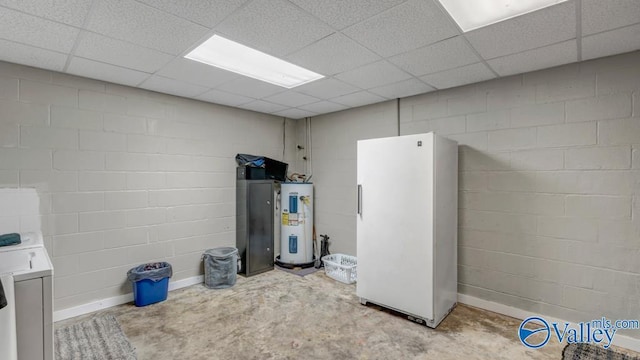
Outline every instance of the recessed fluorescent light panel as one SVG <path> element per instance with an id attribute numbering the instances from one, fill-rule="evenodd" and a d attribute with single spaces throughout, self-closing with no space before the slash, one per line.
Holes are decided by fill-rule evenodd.
<path id="1" fill-rule="evenodd" d="M 567 0 L 439 0 L 446 10 L 454 19 L 464 32 L 466 32 L 499 22 L 560 3 Z"/>
<path id="2" fill-rule="evenodd" d="M 286 88 L 291 88 L 323 78 L 324 76 L 277 58 L 220 36 L 214 35 L 206 41 L 186 55 L 185 58 L 193 60 L 250 77 Z"/>

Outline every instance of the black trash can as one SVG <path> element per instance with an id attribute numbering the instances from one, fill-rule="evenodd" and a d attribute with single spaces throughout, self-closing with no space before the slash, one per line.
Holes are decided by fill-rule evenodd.
<path id="1" fill-rule="evenodd" d="M 204 282 L 206 287 L 213 289 L 221 289 L 231 287 L 236 283 L 238 267 L 238 250 L 233 247 L 222 247 L 206 250 L 202 257 L 204 264 Z"/>
<path id="2" fill-rule="evenodd" d="M 166 262 L 158 262 L 140 265 L 131 269 L 127 273 L 128 280 L 132 282 L 135 305 L 139 307 L 163 301 L 167 299 L 169 279 L 172 275 L 172 268 L 170 264 Z"/>

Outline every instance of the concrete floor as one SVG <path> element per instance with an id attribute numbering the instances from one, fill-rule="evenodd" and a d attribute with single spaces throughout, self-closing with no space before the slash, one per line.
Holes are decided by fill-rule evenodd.
<path id="1" fill-rule="evenodd" d="M 540 350 L 529 350 L 520 343 L 517 336 L 519 320 L 460 304 L 435 330 L 408 321 L 401 317 L 372 306 L 362 306 L 355 294 L 355 285 L 345 285 L 327 277 L 322 271 L 303 277 L 275 270 L 249 278 L 239 277 L 236 285 L 230 289 L 213 290 L 197 285 L 171 292 L 167 301 L 141 308 L 126 304 L 55 324 L 61 325 L 79 321 L 98 314 L 110 313 L 116 316 L 126 334 L 136 349 L 139 359 L 377 359 L 561 359 L 562 345 L 552 341 Z"/>

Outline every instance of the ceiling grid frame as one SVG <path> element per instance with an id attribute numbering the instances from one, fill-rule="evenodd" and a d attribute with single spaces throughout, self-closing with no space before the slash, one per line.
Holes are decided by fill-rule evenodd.
<path id="1" fill-rule="evenodd" d="M 625 37 L 634 37 L 640 30 L 640 9 L 633 5 L 635 0 L 624 0 L 603 4 L 593 0 L 571 0 L 465 33 L 438 0 L 383 0 L 370 4 L 355 0 L 347 6 L 336 0 L 323 0 L 322 8 L 311 0 L 280 0 L 279 4 L 286 4 L 287 12 L 301 19 L 311 19 L 323 33 L 306 32 L 306 38 L 296 38 L 299 45 L 291 46 L 280 58 L 326 76 L 322 85 L 280 90 L 262 87 L 257 80 L 243 80 L 238 76 L 219 76 L 212 71 L 208 78 L 216 81 L 209 83 L 167 70 L 177 66 L 184 55 L 230 23 L 247 16 L 247 9 L 274 6 L 275 2 L 267 0 L 238 0 L 226 3 L 222 0 L 194 0 L 183 10 L 170 2 L 141 0 L 91 0 L 88 6 L 80 0 L 74 0 L 81 8 L 68 14 L 60 11 L 48 13 L 19 2 L 0 0 L 0 18 L 19 14 L 26 22 L 15 21 L 14 29 L 0 28 L 0 59 L 86 77 L 237 107 L 255 110 L 262 104 L 267 112 L 277 115 L 294 114 L 303 118 L 393 99 L 395 95 L 409 96 L 518 73 L 512 71 L 529 71 L 640 49 L 640 41 Z M 485 29 L 508 29 L 515 24 L 524 24 L 530 28 L 564 26 L 563 34 L 536 39 L 522 46 L 500 50 L 493 56 L 478 49 L 478 39 L 493 33 Z M 444 45 L 436 60 L 443 64 L 432 68 L 438 70 L 422 76 L 408 71 L 389 59 L 423 48 L 450 41 L 457 37 L 478 61 L 442 62 L 448 56 L 456 56 L 456 47 Z M 189 29 L 179 31 L 166 40 L 142 41 L 157 35 L 153 33 L 123 36 L 125 29 L 108 29 L 116 23 L 92 24 L 97 18 L 108 19 L 97 13 L 108 4 L 118 13 L 118 6 L 126 7 L 132 19 L 144 18 L 158 29 L 185 24 Z M 426 41 L 418 36 L 406 39 L 393 50 L 381 48 L 372 38 L 362 42 L 362 30 L 370 27 L 380 34 L 396 31 L 386 42 L 410 28 L 426 30 L 432 25 L 411 25 L 413 10 L 427 12 L 450 31 L 440 29 L 435 41 Z M 138 47 L 143 57 L 136 61 L 125 61 L 126 53 L 97 59 L 89 54 L 86 45 L 79 49 L 89 32 L 115 41 L 113 48 L 118 51 Z M 69 34 L 78 31 L 74 39 L 61 39 L 72 48 L 42 48 L 34 38 L 39 26 L 26 26 L 40 23 L 64 30 Z M 139 66 L 145 57 L 155 53 L 167 55 L 153 65 Z M 543 11 L 547 14 L 572 11 L 571 20 L 564 15 L 548 20 L 538 19 Z M 384 77 L 377 73 L 357 72 L 362 68 L 376 69 L 375 63 L 385 64 Z M 283 18 L 282 27 L 276 22 L 265 25 L 276 32 L 287 28 Z M 216 9 L 218 4 L 222 15 L 197 13 L 202 9 Z M 550 59 L 532 60 L 530 54 L 546 54 L 554 54 Z M 336 64 L 323 66 L 331 75 L 317 71 L 314 64 L 326 64 L 332 62 Z M 383 23 L 402 28 L 380 29 Z M 192 74 L 202 70 L 195 65 L 186 65 L 192 68 Z M 278 9 L 271 9 L 273 19 L 278 19 Z M 3 57 L 3 49 L 17 51 Z M 38 55 L 28 59 L 28 48 Z M 230 39 L 243 43 L 242 36 Z M 526 64 L 518 64 L 519 59 L 527 59 Z M 291 102 L 286 99 L 286 93 L 291 93 Z M 157 18 L 149 19 L 150 14 L 158 14 Z M 281 39 L 274 38 L 267 41 L 273 43 Z M 92 35 L 91 41 L 101 40 Z M 263 90 L 252 91 L 255 86 Z M 554 33 L 547 30 L 538 33 Z"/>

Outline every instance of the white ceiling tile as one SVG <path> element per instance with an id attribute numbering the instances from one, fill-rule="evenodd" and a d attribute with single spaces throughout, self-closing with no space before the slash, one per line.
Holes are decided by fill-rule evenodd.
<path id="1" fill-rule="evenodd" d="M 65 65 L 67 59 L 67 55 L 26 45 L 0 39 L 0 60 L 51 70 L 62 71 Z"/>
<path id="2" fill-rule="evenodd" d="M 608 56 L 616 54 L 628 52 L 640 49 L 640 24 L 639 24 L 584 37 L 582 39 L 582 59 L 584 60 Z"/>
<path id="3" fill-rule="evenodd" d="M 250 102 L 256 100 L 251 98 L 239 95 L 233 94 L 213 89 L 209 91 L 196 97 L 196 99 L 209 102 L 231 106 L 236 106 Z"/>
<path id="4" fill-rule="evenodd" d="M 0 6 L 3 6 L 56 21 L 75 26 L 80 27 L 83 23 L 89 11 L 92 2 L 84 0 L 47 1 L 39 0 L 0 0 Z"/>
<path id="5" fill-rule="evenodd" d="M 82 58 L 77 57 L 73 57 L 67 70 L 67 73 L 110 82 L 126 85 L 133 86 L 137 85 L 147 78 L 150 74 L 116 66 Z"/>
<path id="6" fill-rule="evenodd" d="M 0 60 L 65 72 L 65 63 L 69 60 L 67 73 L 232 106 L 241 107 L 291 117 L 331 112 L 429 91 L 429 87 L 448 88 L 502 76 L 566 64 L 577 60 L 576 15 L 580 21 L 582 58 L 591 59 L 640 49 L 640 7 L 637 0 L 573 0 L 461 35 L 458 29 L 436 0 L 178 0 L 0 0 Z M 214 32 L 328 76 L 290 90 L 180 57 Z M 580 4 L 581 14 L 575 13 Z"/>
<path id="7" fill-rule="evenodd" d="M 407 80 L 396 83 L 370 89 L 369 91 L 373 93 L 389 99 L 401 98 L 415 95 L 428 92 L 435 90 L 434 88 L 424 83 L 419 80 L 413 78 L 408 80 Z"/>
<path id="8" fill-rule="evenodd" d="M 165 93 L 185 97 L 194 97 L 207 91 L 206 87 L 191 84 L 155 75 L 149 78 L 139 86 L 142 88 L 163 93 Z"/>
<path id="9" fill-rule="evenodd" d="M 45 49 L 68 53 L 72 48 L 75 41 L 79 33 L 79 30 L 70 26 L 33 16 L 9 9 L 0 7 L 0 38 L 29 45 L 40 47 Z"/>
<path id="10" fill-rule="evenodd" d="M 462 36 L 458 36 L 453 38 L 441 41 L 437 43 L 401 54 L 393 57 L 389 59 L 390 61 L 411 74 L 418 76 L 437 72 L 458 67 L 480 61 L 478 57 L 473 51 Z"/>
<path id="11" fill-rule="evenodd" d="M 318 114 L 317 113 L 309 111 L 293 108 L 292 109 L 288 109 L 281 111 L 279 111 L 272 114 L 293 119 L 302 119 L 302 118 L 315 116 Z"/>
<path id="12" fill-rule="evenodd" d="M 575 40 L 572 40 L 544 47 L 498 58 L 486 61 L 493 70 L 501 76 L 505 76 L 532 71 L 552 67 L 577 61 L 577 45 Z"/>
<path id="13" fill-rule="evenodd" d="M 322 101 L 302 106 L 298 107 L 301 109 L 321 114 L 333 112 L 343 110 L 348 108 L 347 106 L 328 101 Z"/>
<path id="14" fill-rule="evenodd" d="M 460 32 L 455 28 L 449 19 L 433 1 L 417 0 L 411 0 L 395 7 L 344 30 L 344 33 L 382 56 L 390 56 L 425 46 L 456 35 Z"/>
<path id="15" fill-rule="evenodd" d="M 384 98 L 366 91 L 358 92 L 334 98 L 330 101 L 334 102 L 351 107 L 356 107 L 380 102 L 388 100 Z"/>
<path id="16" fill-rule="evenodd" d="M 338 79 L 361 88 L 366 89 L 380 86 L 397 82 L 411 78 L 412 76 L 383 60 L 375 63 L 371 64 L 349 71 L 340 74 L 335 77 Z"/>
<path id="17" fill-rule="evenodd" d="M 439 89 L 444 89 L 478 82 L 495 78 L 496 76 L 487 66 L 482 63 L 477 63 L 475 64 L 467 65 L 459 68 L 447 70 L 441 72 L 420 77 L 420 79 L 433 86 Z"/>
<path id="18" fill-rule="evenodd" d="M 351 0 L 347 1 L 341 0 L 290 0 L 294 3 L 327 23 L 337 29 L 341 29 L 361 21 L 403 2 L 407 0 L 380 0 L 376 1 L 366 0 Z"/>
<path id="19" fill-rule="evenodd" d="M 192 0 L 186 1 L 164 0 L 136 0 L 179 17 L 184 18 L 209 28 L 213 27 L 242 5 L 248 0 Z"/>
<path id="20" fill-rule="evenodd" d="M 293 107 L 297 107 L 303 105 L 309 104 L 318 101 L 319 99 L 314 97 L 302 94 L 294 91 L 289 90 L 284 92 L 277 94 L 264 98 L 264 100 L 278 104 Z"/>
<path id="21" fill-rule="evenodd" d="M 235 73 L 195 61 L 179 57 L 177 58 L 162 68 L 158 74 L 166 77 L 186 81 L 192 83 L 212 88 L 229 81 L 243 77 Z"/>
<path id="22" fill-rule="evenodd" d="M 80 37 L 78 45 L 75 51 L 75 55 L 81 57 L 135 70 L 152 73 L 156 71 L 171 60 L 173 56 L 154 50 L 115 39 L 110 38 L 99 34 L 83 31 Z"/>
<path id="23" fill-rule="evenodd" d="M 240 43 L 262 51 L 271 55 L 282 57 L 306 46 L 332 33 L 332 29 L 316 18 L 309 15 L 296 6 L 285 0 L 255 0 L 227 18 L 215 30 L 223 36 Z"/>
<path id="24" fill-rule="evenodd" d="M 633 24 L 640 23 L 640 2 L 637 0 L 582 0 L 582 35 L 588 35 L 629 25 Z"/>
<path id="25" fill-rule="evenodd" d="M 224 91 L 257 99 L 259 99 L 282 92 L 288 89 L 278 86 L 248 77 L 241 76 L 234 80 L 217 86 L 216 89 Z"/>
<path id="26" fill-rule="evenodd" d="M 572 0 L 504 21 L 466 33 L 466 37 L 472 45 L 484 59 L 488 59 L 517 53 L 571 39 L 576 37 L 576 25 L 575 4 Z"/>
<path id="27" fill-rule="evenodd" d="M 260 100 L 255 100 L 255 101 L 244 104 L 240 106 L 241 108 L 260 112 L 265 113 L 272 113 L 283 110 L 288 108 L 288 107 Z"/>
<path id="28" fill-rule="evenodd" d="M 360 88 L 353 86 L 332 78 L 326 78 L 296 87 L 296 91 L 322 99 L 327 99 L 355 92 L 361 90 Z"/>
<path id="29" fill-rule="evenodd" d="M 329 76 L 366 64 L 382 59 L 380 57 L 351 39 L 340 33 L 334 33 L 294 53 L 288 57 L 288 60 L 293 63 L 324 75 Z"/>
<path id="30" fill-rule="evenodd" d="M 132 0 L 101 0 L 96 3 L 86 29 L 112 37 L 155 49 L 175 55 L 182 53 L 202 38 L 209 30 L 207 28 Z"/>

